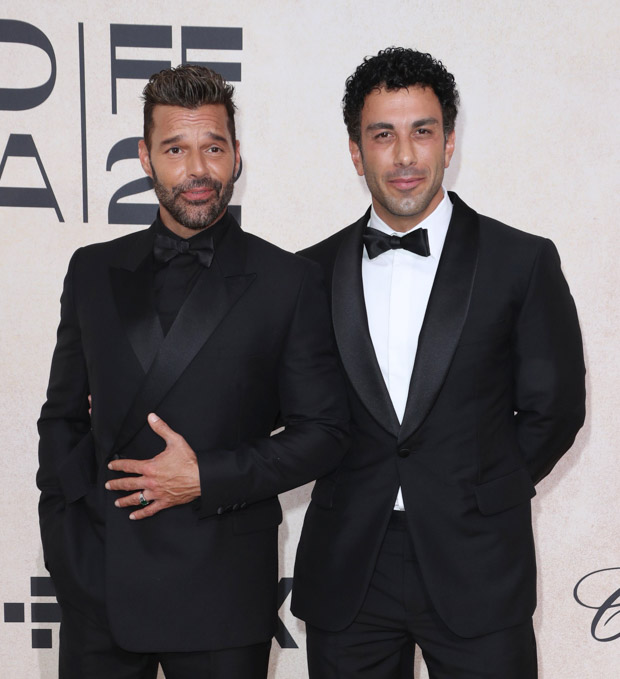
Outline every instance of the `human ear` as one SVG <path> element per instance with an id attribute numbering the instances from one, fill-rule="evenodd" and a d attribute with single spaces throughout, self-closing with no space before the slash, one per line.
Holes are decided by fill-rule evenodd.
<path id="1" fill-rule="evenodd" d="M 363 176 L 364 172 L 361 149 L 358 143 L 349 138 L 349 149 L 352 161 L 359 176 Z"/>
<path id="2" fill-rule="evenodd" d="M 144 171 L 149 177 L 153 178 L 153 174 L 151 166 L 150 155 L 149 151 L 144 140 L 145 139 L 140 139 L 138 146 L 139 156 L 140 162 Z"/>
<path id="3" fill-rule="evenodd" d="M 444 150 L 444 168 L 448 168 L 450 164 L 452 156 L 454 152 L 455 148 L 455 132 L 453 129 L 446 137 L 445 145 Z"/>

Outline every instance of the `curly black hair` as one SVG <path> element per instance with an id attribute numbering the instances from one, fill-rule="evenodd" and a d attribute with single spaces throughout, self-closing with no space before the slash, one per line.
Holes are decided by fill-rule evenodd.
<path id="1" fill-rule="evenodd" d="M 441 61 L 434 59 L 430 54 L 403 47 L 389 47 L 379 52 L 376 56 L 366 57 L 353 74 L 346 81 L 345 92 L 342 102 L 344 119 L 350 138 L 359 145 L 361 137 L 361 113 L 366 96 L 376 89 L 396 90 L 414 86 L 430 87 L 438 98 L 442 111 L 444 133 L 446 137 L 454 129 L 459 103 L 459 96 L 453 75 L 447 71 Z"/>

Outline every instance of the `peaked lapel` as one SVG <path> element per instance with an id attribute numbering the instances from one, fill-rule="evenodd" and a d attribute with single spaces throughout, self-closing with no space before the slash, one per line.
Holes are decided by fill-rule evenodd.
<path id="1" fill-rule="evenodd" d="M 180 310 L 170 330 L 157 350 L 142 384 L 116 438 L 113 449 L 118 450 L 126 445 L 146 423 L 147 414 L 154 410 L 183 373 L 228 313 L 255 279 L 255 273 L 245 273 L 247 240 L 234 218 L 229 216 L 230 224 L 218 247 L 211 266 L 203 270 Z"/>
<path id="2" fill-rule="evenodd" d="M 153 242 L 155 233 L 154 226 L 139 234 L 135 246 L 122 253 L 120 261 L 110 268 L 110 277 L 113 293 L 120 318 L 131 345 L 144 373 L 148 371 L 164 338 L 163 332 L 155 307 L 153 291 L 153 271 L 151 254 L 153 250 Z"/>
<path id="3" fill-rule="evenodd" d="M 420 334 L 404 417 L 398 440 L 401 444 L 417 430 L 429 413 L 440 391 L 456 349 L 468 312 L 477 265 L 479 228 L 478 215 L 453 193 L 449 192 L 453 207 L 453 212 Z"/>
<path id="4" fill-rule="evenodd" d="M 337 344 L 346 373 L 360 399 L 379 424 L 396 437 L 400 426 L 395 412 L 376 357 L 369 331 L 363 289 L 361 268 L 362 254 L 362 233 L 368 222 L 369 210 L 361 219 L 349 228 L 339 248 L 334 265 L 332 283 L 332 309 L 333 323 Z"/>

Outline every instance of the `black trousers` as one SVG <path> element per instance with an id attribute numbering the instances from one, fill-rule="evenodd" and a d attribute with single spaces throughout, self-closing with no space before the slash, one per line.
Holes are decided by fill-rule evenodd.
<path id="1" fill-rule="evenodd" d="M 431 679 L 537 679 L 536 645 L 531 619 L 523 624 L 476 638 L 462 638 L 451 632 L 439 618 L 430 601 L 421 578 L 404 513 L 394 511 L 364 603 L 354 622 L 347 628 L 338 632 L 329 632 L 307 625 L 307 648 L 310 679 L 412 679 L 415 645 L 420 647 Z"/>
<path id="2" fill-rule="evenodd" d="M 106 626 L 69 605 L 61 604 L 62 618 L 60 630 L 59 679 L 156 679 L 160 664 L 167 679 L 266 679 L 271 641 L 244 647 L 202 652 L 156 653 L 141 654 L 124 650 L 116 644 Z"/>

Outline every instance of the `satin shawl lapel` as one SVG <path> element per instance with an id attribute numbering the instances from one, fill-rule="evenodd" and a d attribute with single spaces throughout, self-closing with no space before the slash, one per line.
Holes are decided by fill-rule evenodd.
<path id="1" fill-rule="evenodd" d="M 131 345 L 144 373 L 147 372 L 152 363 L 164 337 L 155 307 L 153 295 L 153 272 L 151 255 L 153 246 L 154 230 L 152 226 L 143 235 L 132 249 L 124 254 L 118 266 L 110 269 L 111 284 L 119 315 Z"/>
<path id="2" fill-rule="evenodd" d="M 211 267 L 205 268 L 180 310 L 176 319 L 161 345 L 118 434 L 114 447 L 115 451 L 125 446 L 145 424 L 148 413 L 155 410 L 167 393 L 176 382 L 228 313 L 253 282 L 256 273 L 244 273 L 247 239 L 234 220 L 220 243 Z"/>
<path id="3" fill-rule="evenodd" d="M 420 335 L 407 403 L 398 442 L 403 443 L 417 430 L 429 413 L 438 395 L 447 373 L 459 340 L 468 311 L 478 261 L 478 238 L 479 234 L 478 215 L 454 194 L 449 193 L 453 206 L 453 212 Z"/>
<path id="4" fill-rule="evenodd" d="M 368 222 L 368 213 L 352 226 L 341 243 L 334 265 L 332 284 L 332 310 L 334 330 L 341 358 L 346 372 L 361 401 L 381 426 L 394 435 L 398 435 L 399 423 L 377 361 L 369 331 L 363 289 L 361 268 L 362 254 L 362 233 Z"/>

